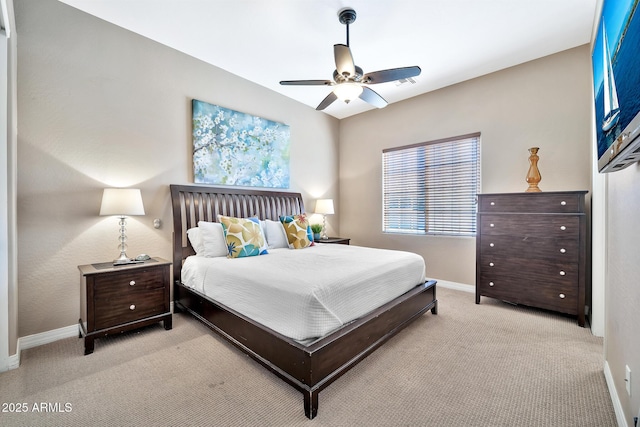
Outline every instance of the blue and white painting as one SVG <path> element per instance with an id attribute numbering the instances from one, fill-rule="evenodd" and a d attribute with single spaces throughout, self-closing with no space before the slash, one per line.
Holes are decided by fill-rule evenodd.
<path id="1" fill-rule="evenodd" d="M 193 115 L 193 154 L 194 182 L 198 183 L 275 188 L 289 188 L 290 178 L 289 162 L 290 156 L 290 129 L 287 125 L 193 99 L 192 103 Z"/>

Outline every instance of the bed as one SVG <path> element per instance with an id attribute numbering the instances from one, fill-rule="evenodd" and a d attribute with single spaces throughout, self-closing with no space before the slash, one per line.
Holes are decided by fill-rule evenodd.
<path id="1" fill-rule="evenodd" d="M 195 252 L 187 236 L 187 231 L 197 226 L 200 221 L 215 222 L 219 215 L 242 218 L 257 217 L 263 220 L 279 221 L 279 216 L 305 214 L 301 193 L 192 185 L 170 185 L 172 203 L 174 232 L 173 247 L 174 310 L 188 312 L 239 349 L 298 390 L 303 394 L 305 416 L 311 419 L 318 415 L 318 393 L 413 321 L 429 311 L 437 315 L 436 282 L 432 280 L 420 281 L 397 297 L 316 339 L 303 339 L 286 334 L 268 326 L 216 299 L 207 296 L 204 289 L 183 283 L 182 266 L 194 259 Z M 278 255 L 275 250 L 261 260 L 275 261 Z M 322 246 L 343 246 L 339 245 L 317 245 Z"/>

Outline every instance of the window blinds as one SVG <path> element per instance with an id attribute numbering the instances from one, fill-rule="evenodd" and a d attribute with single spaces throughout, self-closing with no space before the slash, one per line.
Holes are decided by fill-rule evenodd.
<path id="1" fill-rule="evenodd" d="M 458 137 L 384 150 L 383 155 L 383 232 L 395 233 L 455 235 L 476 235 L 476 196 L 480 189 L 480 133 Z"/>

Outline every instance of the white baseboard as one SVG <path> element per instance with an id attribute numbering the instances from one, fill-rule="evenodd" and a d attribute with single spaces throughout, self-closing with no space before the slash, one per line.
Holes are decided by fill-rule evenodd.
<path id="1" fill-rule="evenodd" d="M 471 293 L 475 293 L 475 287 L 474 285 L 470 285 L 454 282 L 444 280 L 436 279 L 434 280 L 437 280 L 437 286 L 452 289 Z"/>
<path id="2" fill-rule="evenodd" d="M 12 356 L 8 356 L 8 358 L 4 360 L 0 364 L 0 373 L 10 370 L 15 369 L 20 366 L 19 365 L 19 357 L 18 353 Z"/>
<path id="3" fill-rule="evenodd" d="M 20 337 L 17 342 L 16 354 L 9 357 L 7 366 L 0 369 L 0 371 L 16 369 L 20 366 L 20 360 L 21 350 L 35 347 L 53 342 L 62 339 L 68 338 L 74 336 L 78 336 L 78 325 L 71 325 L 69 326 L 41 333 Z"/>
<path id="4" fill-rule="evenodd" d="M 77 324 L 36 334 L 20 337 L 18 343 L 19 348 L 23 349 L 27 349 L 50 343 L 55 341 L 72 337 L 78 337 L 79 330 Z"/>
<path id="5" fill-rule="evenodd" d="M 614 409 L 616 416 L 617 422 L 619 427 L 628 427 L 620 400 L 617 392 L 615 386 L 613 378 L 608 362 L 605 359 L 604 366 L 604 373 L 607 385 L 611 398 Z"/>

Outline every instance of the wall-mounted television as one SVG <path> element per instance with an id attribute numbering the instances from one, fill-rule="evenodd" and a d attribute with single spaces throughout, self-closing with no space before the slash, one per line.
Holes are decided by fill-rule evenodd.
<path id="1" fill-rule="evenodd" d="M 638 7 L 640 0 L 604 0 L 592 53 L 595 112 L 595 122 L 599 171 L 604 173 L 620 170 L 640 160 L 640 14 Z"/>

